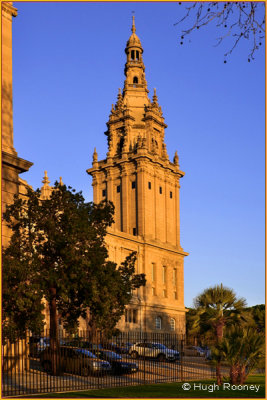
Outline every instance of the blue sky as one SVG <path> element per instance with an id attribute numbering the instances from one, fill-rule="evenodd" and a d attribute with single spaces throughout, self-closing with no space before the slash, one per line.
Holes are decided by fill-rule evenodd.
<path id="1" fill-rule="evenodd" d="M 126 42 L 131 34 L 131 14 L 135 11 L 137 33 L 143 45 L 147 80 L 151 98 L 154 86 L 168 127 L 164 133 L 170 159 L 178 149 L 181 169 L 187 173 L 181 181 L 181 240 L 184 250 L 191 254 L 185 260 L 185 306 L 192 306 L 192 299 L 209 286 L 221 283 L 234 289 L 238 295 L 246 298 L 249 305 L 264 303 L 265 294 L 264 227 L 265 103 L 265 57 L 263 45 L 257 53 L 255 61 L 247 63 L 248 45 L 241 42 L 225 65 L 223 55 L 229 46 L 229 41 L 214 48 L 218 34 L 214 25 L 201 29 L 191 36 L 191 42 L 180 45 L 179 28 L 173 24 L 182 16 L 182 7 L 175 3 L 23 3 L 15 2 L 14 6 L 18 8 L 18 15 L 13 21 L 13 72 L 14 144 L 19 156 L 35 163 L 29 172 L 20 176 L 35 188 L 40 187 L 46 169 L 52 184 L 61 175 L 64 183 L 82 191 L 87 201 L 92 201 L 91 179 L 85 172 L 91 165 L 93 149 L 97 148 L 99 159 L 105 158 L 107 150 L 105 131 L 112 103 L 116 102 L 118 88 L 123 86 Z"/>

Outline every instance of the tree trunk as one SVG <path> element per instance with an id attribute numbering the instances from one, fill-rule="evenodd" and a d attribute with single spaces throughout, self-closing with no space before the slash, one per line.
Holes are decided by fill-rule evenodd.
<path id="1" fill-rule="evenodd" d="M 231 365 L 230 370 L 230 383 L 233 384 L 238 384 L 239 382 L 239 374 L 240 368 L 239 366 L 235 364 L 236 365 Z"/>
<path id="2" fill-rule="evenodd" d="M 221 342 L 223 338 L 223 334 L 224 322 L 225 321 L 221 320 L 215 325 L 215 329 L 216 335 L 217 343 L 220 343 Z M 216 374 L 217 384 L 220 385 L 222 384 L 221 365 L 221 356 L 220 359 L 217 360 L 216 369 Z"/>
<path id="3" fill-rule="evenodd" d="M 60 365 L 59 343 L 58 326 L 58 320 L 56 302 L 56 288 L 53 287 L 49 289 L 50 295 L 50 301 L 49 305 L 50 313 L 50 341 L 51 363 L 51 372 L 53 376 L 59 375 L 61 374 Z"/>
<path id="4" fill-rule="evenodd" d="M 246 372 L 246 368 L 245 366 L 241 366 L 239 369 L 238 383 L 240 384 L 244 384 L 246 380 L 247 376 Z"/>
<path id="5" fill-rule="evenodd" d="M 221 361 L 217 361 L 216 368 L 216 375 L 217 383 L 219 386 L 222 385 L 221 367 Z"/>
<path id="6" fill-rule="evenodd" d="M 224 322 L 225 321 L 221 320 L 219 321 L 218 321 L 215 327 L 216 333 L 217 342 L 219 343 L 221 342 L 223 338 L 223 334 Z"/>

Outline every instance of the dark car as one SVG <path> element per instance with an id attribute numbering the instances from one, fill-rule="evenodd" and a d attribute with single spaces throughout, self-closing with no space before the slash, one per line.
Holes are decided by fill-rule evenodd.
<path id="1" fill-rule="evenodd" d="M 111 364 L 112 370 L 113 373 L 118 374 L 130 373 L 137 372 L 138 370 L 138 365 L 135 363 L 124 361 L 120 355 L 114 352 L 107 350 L 93 350 L 94 354 L 100 358 L 107 361 Z"/>
<path id="2" fill-rule="evenodd" d="M 79 348 L 87 349 L 91 351 L 96 350 L 102 350 L 103 348 L 104 347 L 100 344 L 90 343 L 92 342 L 87 341 L 82 338 L 76 338 L 68 342 L 68 346 L 71 346 Z"/>
<path id="3" fill-rule="evenodd" d="M 67 346 L 61 346 L 58 352 L 57 357 L 60 367 L 61 371 L 85 376 L 97 374 L 101 374 L 106 373 L 111 371 L 111 366 L 109 362 L 104 360 L 99 359 L 96 355 L 85 349 L 75 348 Z M 50 347 L 48 347 L 40 353 L 40 359 L 42 367 L 44 368 L 46 372 L 51 372 L 52 368 L 52 353 Z"/>
<path id="4" fill-rule="evenodd" d="M 123 354 L 128 354 L 129 352 L 129 350 L 133 344 L 129 342 L 124 343 L 124 342 L 120 343 L 112 343 L 108 345 L 108 348 L 116 352 L 116 353 Z"/>

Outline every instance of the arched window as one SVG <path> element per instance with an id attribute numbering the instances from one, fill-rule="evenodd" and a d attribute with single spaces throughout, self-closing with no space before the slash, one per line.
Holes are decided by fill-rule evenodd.
<path id="1" fill-rule="evenodd" d="M 161 317 L 157 316 L 155 319 L 155 328 L 160 330 L 162 327 L 162 321 Z"/>
<path id="2" fill-rule="evenodd" d="M 136 51 L 136 59 L 139 60 L 139 51 Z"/>
<path id="3" fill-rule="evenodd" d="M 134 55 L 135 57 L 134 51 L 135 50 L 131 50 L 131 60 L 134 60 Z"/>
<path id="4" fill-rule="evenodd" d="M 172 318 L 170 320 L 170 329 L 171 331 L 175 331 L 175 320 L 176 319 Z"/>
<path id="5" fill-rule="evenodd" d="M 138 77 L 135 76 L 133 79 L 133 84 L 138 84 Z"/>

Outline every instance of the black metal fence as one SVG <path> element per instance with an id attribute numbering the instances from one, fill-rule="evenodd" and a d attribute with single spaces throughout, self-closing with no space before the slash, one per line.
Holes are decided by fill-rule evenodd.
<path id="1" fill-rule="evenodd" d="M 25 394 L 56 392 L 113 387 L 168 382 L 176 382 L 200 379 L 215 378 L 215 369 L 210 360 L 210 351 L 208 347 L 200 348 L 195 345 L 188 345 L 184 336 L 173 334 L 134 332 L 125 332 L 109 339 L 106 339 L 100 335 L 92 337 L 88 332 L 80 331 L 76 337 L 65 336 L 61 335 L 58 345 L 54 345 L 47 332 L 42 336 L 29 336 L 19 339 L 14 343 L 6 342 L 2 348 L 3 371 L 2 375 L 3 379 L 2 387 L 4 396 L 27 395 Z"/>

